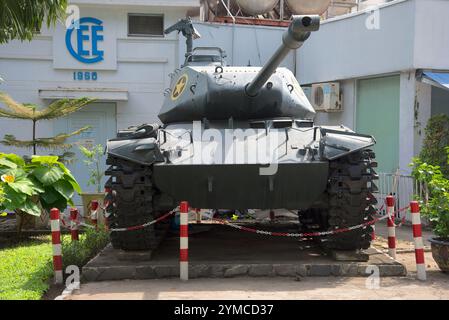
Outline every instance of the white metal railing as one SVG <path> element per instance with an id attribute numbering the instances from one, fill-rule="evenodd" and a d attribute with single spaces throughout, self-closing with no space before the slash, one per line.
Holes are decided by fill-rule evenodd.
<path id="1" fill-rule="evenodd" d="M 418 186 L 415 180 L 412 176 L 396 173 L 378 173 L 380 179 L 374 182 L 378 187 L 378 191 L 374 193 L 378 201 L 377 208 L 380 209 L 385 202 L 386 196 L 391 195 L 395 196 L 395 203 L 396 209 L 404 208 L 410 205 L 410 201 L 414 200 L 414 196 L 417 192 Z M 402 219 L 405 216 L 406 221 L 411 221 L 411 216 L 409 210 L 405 210 L 400 212 L 398 218 Z"/>

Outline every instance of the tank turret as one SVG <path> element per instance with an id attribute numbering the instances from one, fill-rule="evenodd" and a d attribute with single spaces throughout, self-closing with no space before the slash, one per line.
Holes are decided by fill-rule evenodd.
<path id="1" fill-rule="evenodd" d="M 298 49 L 309 38 L 311 31 L 319 30 L 320 18 L 318 15 L 294 16 L 292 22 L 283 36 L 281 45 L 275 53 L 263 67 L 247 67 L 225 66 L 223 59 L 224 53 L 218 49 L 219 54 L 196 54 L 202 49 L 209 50 L 217 48 L 197 48 L 193 51 L 188 41 L 186 60 L 183 66 L 171 75 L 172 79 L 171 86 L 166 92 L 166 96 L 159 117 L 163 123 L 186 122 L 205 119 L 212 120 L 226 120 L 230 118 L 244 120 L 286 117 L 298 119 L 308 119 L 313 118 L 315 112 L 292 72 L 285 68 L 279 68 L 279 66 L 291 50 Z M 177 25 L 188 30 L 193 30 L 190 20 L 185 20 Z M 182 29 L 170 27 L 167 31 L 177 30 L 184 33 Z"/>

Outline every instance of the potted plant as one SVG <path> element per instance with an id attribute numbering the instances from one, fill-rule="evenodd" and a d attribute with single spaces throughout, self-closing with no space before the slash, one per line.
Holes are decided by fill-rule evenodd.
<path id="1" fill-rule="evenodd" d="M 104 172 L 101 169 L 100 163 L 103 161 L 104 153 L 104 148 L 101 144 L 89 148 L 80 145 L 79 148 L 81 152 L 85 158 L 83 161 L 87 167 L 89 171 L 89 179 L 87 182 L 87 186 L 95 186 L 95 192 L 84 192 L 80 193 L 82 200 L 84 212 L 84 217 L 89 217 L 90 207 L 92 201 L 97 200 L 101 206 L 103 204 L 105 193 L 101 190 L 103 190 L 102 180 L 104 176 Z M 99 215 L 98 219 L 102 222 L 102 215 Z"/>
<path id="2" fill-rule="evenodd" d="M 415 158 L 412 164 L 414 168 L 412 174 L 420 185 L 418 198 L 421 208 L 420 210 L 424 217 L 428 218 L 431 226 L 436 236 L 429 239 L 431 243 L 432 256 L 440 268 L 444 272 L 449 272 L 449 179 L 444 176 L 439 166 L 431 165 L 424 162 L 419 158 Z M 449 156 L 449 147 L 447 149 Z"/>
<path id="3" fill-rule="evenodd" d="M 33 156 L 30 158 L 23 158 L 17 155 L 0 153 L 0 166 L 1 188 L 3 191 L 2 201 L 0 203 L 0 210 L 15 212 L 18 218 L 18 234 L 27 222 L 33 227 L 37 220 L 43 213 L 47 212 L 52 208 L 57 208 L 64 211 L 68 205 L 73 205 L 72 198 L 74 192 L 81 192 L 80 186 L 65 165 L 59 161 L 57 156 Z"/>

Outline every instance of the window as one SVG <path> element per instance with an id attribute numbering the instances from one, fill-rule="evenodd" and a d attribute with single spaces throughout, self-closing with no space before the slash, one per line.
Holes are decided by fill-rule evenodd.
<path id="1" fill-rule="evenodd" d="M 163 15 L 145 14 L 128 14 L 128 36 L 142 36 L 146 37 L 157 36 L 164 36 L 164 19 Z"/>

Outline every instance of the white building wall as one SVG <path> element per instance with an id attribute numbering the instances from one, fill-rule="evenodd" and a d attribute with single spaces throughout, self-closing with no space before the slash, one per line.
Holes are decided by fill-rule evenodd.
<path id="1" fill-rule="evenodd" d="M 400 70 L 407 70 L 413 68 L 414 31 L 414 0 L 408 0 L 386 5 L 379 11 L 373 13 L 368 11 L 351 14 L 346 16 L 338 17 L 324 21 L 319 31 L 313 33 L 303 47 L 297 52 L 299 77 L 301 83 L 305 84 L 355 78 L 390 73 Z"/>
<path id="2" fill-rule="evenodd" d="M 427 122 L 431 116 L 431 98 L 432 86 L 418 81 L 416 83 L 416 90 L 414 120 L 414 153 L 417 154 L 421 151 L 423 145 L 423 141 L 425 136 L 425 129 Z"/>
<path id="3" fill-rule="evenodd" d="M 316 119 L 319 124 L 341 122 L 352 118 L 352 128 L 356 127 L 355 118 L 356 108 L 356 90 L 351 91 L 347 90 L 347 82 L 351 79 L 366 78 L 395 73 L 400 73 L 400 120 L 399 127 L 401 140 L 399 166 L 401 171 L 405 173 L 410 171 L 408 165 L 412 156 L 420 152 L 424 135 L 424 129 L 431 112 L 431 99 L 430 86 L 417 82 L 415 78 L 416 69 L 449 70 L 449 43 L 448 39 L 449 21 L 447 14 L 449 10 L 449 0 L 399 0 L 379 6 L 379 10 L 360 12 L 324 21 L 319 32 L 313 33 L 302 49 L 297 52 L 298 60 L 297 69 L 300 83 L 305 84 L 334 81 L 340 81 L 343 86 L 343 104 L 344 112 L 340 114 L 319 114 Z M 415 120 L 415 109 L 418 105 L 417 116 Z"/>
<path id="4" fill-rule="evenodd" d="M 39 98 L 39 90 L 60 88 L 111 89 L 120 89 L 128 92 L 128 101 L 117 102 L 117 128 L 125 128 L 132 125 L 155 121 L 163 100 L 162 92 L 169 84 L 168 74 L 179 65 L 178 54 L 178 37 L 176 33 L 161 37 L 127 37 L 127 13 L 164 13 L 164 26 L 168 27 L 186 15 L 186 8 L 141 6 L 98 6 L 89 1 L 89 6 L 80 6 L 82 16 L 90 16 L 103 19 L 106 35 L 115 37 L 110 48 L 106 48 L 105 54 L 113 57 L 117 64 L 108 65 L 104 68 L 100 65 L 73 65 L 64 43 L 65 27 L 61 24 L 52 30 L 43 29 L 32 42 L 13 41 L 8 44 L 0 46 L 0 73 L 5 82 L 0 85 L 0 90 L 5 91 L 21 102 L 44 105 L 50 102 Z M 31 126 L 19 121 L 0 119 L 0 138 L 5 134 L 13 134 L 22 139 L 29 139 L 31 135 Z M 73 71 L 89 70 L 98 72 L 98 81 L 73 81 Z M 53 122 L 42 121 L 38 124 L 37 135 L 41 137 L 53 135 Z M 0 151 L 19 152 L 21 150 L 14 150 L 0 146 Z M 63 63 L 54 63 L 55 59 Z"/>
<path id="5" fill-rule="evenodd" d="M 411 170 L 409 166 L 411 159 L 415 154 L 414 141 L 415 134 L 414 123 L 414 112 L 416 88 L 415 71 L 408 71 L 400 73 L 400 94 L 399 117 L 399 171 L 404 174 L 409 174 Z"/>
<path id="6" fill-rule="evenodd" d="M 299 76 L 300 82 L 304 84 L 324 82 L 397 72 L 403 70 L 420 69 L 430 69 L 449 70 L 449 43 L 448 39 L 449 21 L 447 17 L 449 10 L 449 0 L 398 0 L 380 6 L 378 11 L 364 11 L 330 19 L 323 22 L 320 31 L 313 33 L 302 49 L 297 52 Z"/>
<path id="7" fill-rule="evenodd" d="M 415 25 L 414 32 L 415 36 L 414 47 L 415 52 L 414 57 L 414 68 L 449 70 L 449 20 L 448 16 L 449 12 L 449 1 L 445 0 L 414 0 L 416 8 L 415 15 Z"/>

